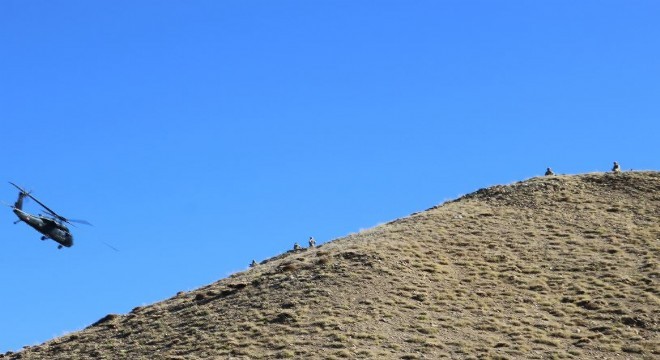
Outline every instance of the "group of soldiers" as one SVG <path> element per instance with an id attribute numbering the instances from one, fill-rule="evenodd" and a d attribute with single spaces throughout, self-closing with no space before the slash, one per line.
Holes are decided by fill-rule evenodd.
<path id="1" fill-rule="evenodd" d="M 316 243 L 315 239 L 314 239 L 311 235 L 308 241 L 309 247 L 310 248 L 314 248 Z M 303 248 L 296 242 L 294 245 L 293 250 L 296 251 L 302 250 Z"/>
<path id="2" fill-rule="evenodd" d="M 618 163 L 619 162 L 614 161 L 612 170 L 611 170 L 612 172 L 617 173 L 621 172 L 621 169 Z M 545 173 L 545 176 L 548 176 L 555 175 L 555 174 L 550 167 L 548 167 Z"/>
<path id="3" fill-rule="evenodd" d="M 309 247 L 310 248 L 315 248 L 316 246 L 316 241 L 313 236 L 310 236 L 308 241 Z M 295 241 L 293 248 L 294 251 L 299 251 L 304 249 L 296 242 Z M 251 264 L 250 262 L 250 267 L 254 267 L 259 264 L 254 260 L 252 260 Z"/>

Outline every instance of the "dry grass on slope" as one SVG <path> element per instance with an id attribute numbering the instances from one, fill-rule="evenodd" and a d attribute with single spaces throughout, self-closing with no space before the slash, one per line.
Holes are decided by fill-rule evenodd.
<path id="1" fill-rule="evenodd" d="M 497 186 L 479 191 L 452 202 L 326 244 L 318 248 L 284 254 L 246 271 L 202 288 L 133 311 L 126 315 L 110 315 L 86 329 L 16 353 L 4 355 L 12 359 L 256 359 L 260 358 L 389 359 L 491 358 L 498 359 L 593 358 L 656 358 L 660 352 L 658 339 L 660 231 L 660 174 L 656 172 L 633 172 L 618 174 L 592 174 L 536 178 L 508 186 Z"/>

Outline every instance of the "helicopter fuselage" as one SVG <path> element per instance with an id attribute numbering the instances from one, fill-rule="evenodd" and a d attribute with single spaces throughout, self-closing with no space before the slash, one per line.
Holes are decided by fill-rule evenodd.
<path id="1" fill-rule="evenodd" d="M 65 247 L 71 247 L 73 244 L 73 237 L 67 227 L 53 219 L 43 216 L 35 216 L 25 212 L 21 209 L 14 207 L 13 212 L 18 216 L 19 220 L 24 222 L 28 225 L 36 230 L 43 235 L 42 240 L 51 239 Z"/>

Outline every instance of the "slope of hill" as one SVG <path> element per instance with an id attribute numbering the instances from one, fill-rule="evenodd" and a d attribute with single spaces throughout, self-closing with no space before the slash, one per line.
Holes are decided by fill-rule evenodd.
<path id="1" fill-rule="evenodd" d="M 395 359 L 560 358 L 588 359 L 625 358 L 656 358 L 660 353 L 659 329 L 660 291 L 658 284 L 660 252 L 660 172 L 628 172 L 619 174 L 601 173 L 536 178 L 506 186 L 495 186 L 396 221 L 330 242 L 318 248 L 283 254 L 243 272 L 190 292 L 182 292 L 164 301 L 136 309 L 125 315 L 109 315 L 85 329 L 2 357 L 12 359 L 186 359 L 321 358 L 332 359 L 379 358 Z"/>

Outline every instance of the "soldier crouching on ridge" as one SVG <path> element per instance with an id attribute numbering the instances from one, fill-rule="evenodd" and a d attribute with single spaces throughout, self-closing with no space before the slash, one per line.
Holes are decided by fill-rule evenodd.
<path id="1" fill-rule="evenodd" d="M 620 166 L 619 166 L 618 162 L 614 161 L 613 168 L 612 167 L 612 172 L 617 173 L 621 172 Z"/>
<path id="2" fill-rule="evenodd" d="M 548 176 L 555 175 L 551 168 L 549 167 L 548 167 L 545 173 L 545 176 Z"/>

